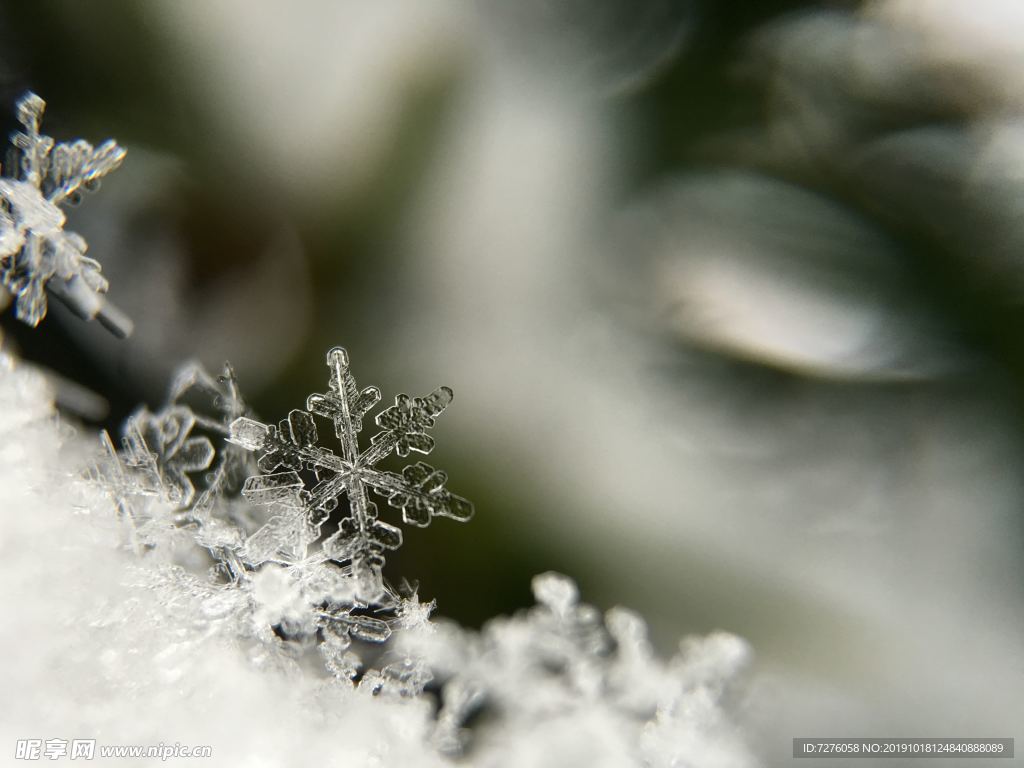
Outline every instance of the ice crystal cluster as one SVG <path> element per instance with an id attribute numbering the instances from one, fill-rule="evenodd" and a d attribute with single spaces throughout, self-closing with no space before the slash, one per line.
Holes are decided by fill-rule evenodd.
<path id="1" fill-rule="evenodd" d="M 377 739 L 348 764 L 389 764 L 405 753 L 403 764 L 715 766 L 754 765 L 721 705 L 729 682 L 748 656 L 744 642 L 724 633 L 684 641 L 677 656 L 665 662 L 652 651 L 643 619 L 624 608 L 602 613 L 580 601 L 574 582 L 553 572 L 539 576 L 532 583 L 537 606 L 510 618 L 493 619 L 479 633 L 432 616 L 433 602 L 423 602 L 404 580 L 396 587 L 383 575 L 383 551 L 402 544 L 401 529 L 382 520 L 368 493 L 377 494 L 406 525 L 426 525 L 435 516 L 469 520 L 471 503 L 445 489 L 446 475 L 421 461 L 394 472 L 379 467 L 389 454 L 427 453 L 434 445 L 427 431 L 453 396 L 444 386 L 422 399 L 401 395 L 374 419 L 379 431 L 361 451 L 356 438 L 381 393 L 373 387 L 358 390 L 343 348 L 328 352 L 328 392 L 310 395 L 305 406 L 274 426 L 257 421 L 247 409 L 230 365 L 216 378 L 192 363 L 174 379 L 166 403 L 156 411 L 141 408 L 127 420 L 120 449 L 104 433 L 101 454 L 85 477 L 61 476 L 70 498 L 51 514 L 84 516 L 107 535 L 110 559 L 121 551 L 123 575 L 118 581 L 134 597 L 77 621 L 75 633 L 98 631 L 93 643 L 126 637 L 132 645 L 113 657 L 118 641 L 96 653 L 110 662 L 109 674 L 133 691 L 143 658 L 196 697 L 196 656 L 231 648 L 245 672 L 305 690 L 304 717 L 314 701 L 322 718 L 373 723 Z M 8 360 L 3 387 L 7 399 L 28 389 Z M 34 428 L 54 428 L 46 411 L 9 405 L 5 413 L 31 413 Z M 317 421 L 332 426 L 339 451 L 321 446 Z M 27 417 L 5 423 L 8 440 L 16 437 Z"/>
<path id="2" fill-rule="evenodd" d="M 260 422 L 246 404 L 230 364 L 216 377 L 197 364 L 183 366 L 159 409 L 140 408 L 127 420 L 119 442 L 102 432 L 98 452 L 56 415 L 44 378 L 0 352 L 0 582 L 8 615 L 0 630 L 0 687 L 20 692 L 19 707 L 0 724 L 0 740 L 97 734 L 115 743 L 193 742 L 211 744 L 219 765 L 386 765 L 745 767 L 754 764 L 723 704 L 729 682 L 748 656 L 744 642 L 724 633 L 684 641 L 677 656 L 663 661 L 652 650 L 642 618 L 621 608 L 603 614 L 580 601 L 572 580 L 550 572 L 533 580 L 536 607 L 472 631 L 432 616 L 434 606 L 404 579 L 386 573 L 385 553 L 404 544 L 402 525 L 421 528 L 439 517 L 467 523 L 475 511 L 469 501 L 448 490 L 446 473 L 409 456 L 433 451 L 432 426 L 454 397 L 444 386 L 423 397 L 399 396 L 373 417 L 382 395 L 375 386 L 359 389 L 344 348 L 327 352 L 328 386 L 278 423 Z M 82 281 L 95 295 L 107 288 L 80 238 L 64 231 L 60 203 L 119 164 L 123 152 L 110 142 L 95 150 L 83 142 L 56 146 L 37 131 L 43 103 L 31 94 L 19 103 L 20 177 L 2 179 L 3 282 L 16 297 L 18 318 L 35 324 L 46 311 L 46 292 Z M 359 437 L 371 417 L 377 431 L 361 447 Z"/>
<path id="3" fill-rule="evenodd" d="M 102 297 L 109 287 L 98 262 L 86 256 L 87 244 L 79 234 L 65 230 L 65 214 L 61 207 L 76 204 L 84 191 L 96 189 L 101 178 L 117 168 L 126 152 L 111 139 L 96 147 L 81 139 L 68 143 L 59 143 L 39 132 L 45 103 L 38 95 L 29 92 L 17 103 L 17 119 L 24 129 L 14 134 L 4 173 L 0 178 L 0 284 L 15 297 L 16 317 L 34 327 L 45 317 L 48 309 L 47 290 L 63 299 L 78 314 L 88 319 L 98 318 L 114 333 L 125 337 L 131 330 L 130 323 L 114 309 L 106 305 Z"/>
<path id="4" fill-rule="evenodd" d="M 267 425 L 249 417 L 230 364 L 215 378 L 197 364 L 186 365 L 174 379 L 167 403 L 155 413 L 142 407 L 127 420 L 120 452 L 106 433 L 101 436 L 104 455 L 91 472 L 96 486 L 107 494 L 124 523 L 128 544 L 140 554 L 170 538 L 194 543 L 210 554 L 216 577 L 250 594 L 255 612 L 263 618 L 262 635 L 282 660 L 301 656 L 309 646 L 318 644 L 330 668 L 349 680 L 359 671 L 359 661 L 348 649 L 352 639 L 373 643 L 386 642 L 394 624 L 407 623 L 413 594 L 400 595 L 383 579 L 384 551 L 402 545 L 402 530 L 380 520 L 367 491 L 371 489 L 400 511 L 406 523 L 425 527 L 435 515 L 466 521 L 473 515 L 472 504 L 445 489 L 446 475 L 421 462 L 409 465 L 399 475 L 376 466 L 390 454 L 428 453 L 434 445 L 427 431 L 452 398 L 452 391 L 443 386 L 424 399 L 402 395 L 375 419 L 381 430 L 362 453 L 356 444 L 363 418 L 382 398 L 378 388 L 357 389 L 345 349 L 335 347 L 326 355 L 331 377 L 327 393 L 309 395 L 306 410 L 295 409 L 277 425 Z M 319 445 L 315 413 L 331 423 L 341 446 L 340 455 Z M 337 530 L 323 539 L 322 528 L 330 522 Z"/>

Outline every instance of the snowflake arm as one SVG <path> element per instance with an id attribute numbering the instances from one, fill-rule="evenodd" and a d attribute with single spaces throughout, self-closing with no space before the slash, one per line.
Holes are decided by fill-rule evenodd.
<path id="1" fill-rule="evenodd" d="M 0 282 L 15 298 L 15 311 L 17 318 L 34 327 L 45 317 L 48 308 L 47 291 L 59 297 L 77 314 L 86 319 L 96 318 L 116 335 L 123 337 L 131 333 L 131 321 L 102 298 L 108 287 L 98 262 L 85 255 L 87 244 L 79 234 L 64 230 L 65 215 L 60 206 L 78 203 L 82 191 L 94 189 L 101 178 L 117 168 L 123 160 L 126 151 L 110 140 L 95 148 L 84 140 L 55 144 L 54 139 L 39 133 L 45 102 L 34 93 L 28 93 L 17 103 L 17 117 L 24 130 L 14 134 L 6 176 L 0 177 Z"/>
<path id="2" fill-rule="evenodd" d="M 310 523 L 318 528 L 343 497 L 348 498 L 348 515 L 341 520 L 337 531 L 322 543 L 326 557 L 349 564 L 359 586 L 360 598 L 372 603 L 384 590 L 381 574 L 385 552 L 402 546 L 402 530 L 378 519 L 377 505 L 370 499 L 370 491 L 384 497 L 391 506 L 401 509 L 405 523 L 425 527 L 435 515 L 466 521 L 473 515 L 471 503 L 445 490 L 446 475 L 423 463 L 412 464 L 399 474 L 379 469 L 376 465 L 393 452 L 403 457 L 414 451 L 429 453 L 435 442 L 426 432 L 452 399 L 452 390 L 443 386 L 424 398 L 410 398 L 404 394 L 397 396 L 395 404 L 378 415 L 375 422 L 381 429 L 364 452 L 357 442 L 364 416 L 382 399 L 377 387 L 358 388 L 345 350 L 339 347 L 328 351 L 327 362 L 330 373 L 328 393 L 309 395 L 305 410 L 292 410 L 287 419 L 274 427 L 243 416 L 232 422 L 230 442 L 257 453 L 260 474 L 247 479 L 242 493 L 252 502 L 300 506 Z M 313 414 L 332 420 L 340 448 L 339 454 L 320 446 Z M 304 470 L 314 471 L 317 482 L 308 489 L 300 473 Z"/>
<path id="3" fill-rule="evenodd" d="M 422 527 L 427 526 L 433 517 L 448 517 L 461 522 L 469 521 L 473 514 L 472 504 L 465 499 L 446 491 L 447 474 L 421 462 L 405 467 L 401 475 L 390 473 L 378 473 L 368 481 L 377 492 L 386 496 L 390 505 L 401 510 L 406 523 Z"/>
<path id="4" fill-rule="evenodd" d="M 335 347 L 327 353 L 327 363 L 331 373 L 328 394 L 312 394 L 307 399 L 307 409 L 311 412 L 332 419 L 341 447 L 342 459 L 351 463 L 359 451 L 357 437 L 362 428 L 362 417 L 381 400 L 380 390 L 375 387 L 368 387 L 360 392 L 350 371 L 348 354 L 343 348 Z"/>

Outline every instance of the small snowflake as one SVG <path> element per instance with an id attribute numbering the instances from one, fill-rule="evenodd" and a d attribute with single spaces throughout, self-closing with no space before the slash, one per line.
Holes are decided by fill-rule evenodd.
<path id="1" fill-rule="evenodd" d="M 209 468 L 215 456 L 215 449 L 208 437 L 191 435 L 196 422 L 195 416 L 189 408 L 182 406 L 170 406 L 155 414 L 143 408 L 128 419 L 124 441 L 127 465 L 142 469 L 150 476 L 159 479 L 159 486 L 168 501 L 186 507 L 191 505 L 196 489 L 188 474 Z"/>
<path id="2" fill-rule="evenodd" d="M 223 374 L 214 378 L 196 361 L 183 366 L 175 376 L 166 404 L 155 412 L 140 407 L 126 420 L 119 452 L 107 432 L 101 433 L 102 452 L 91 471 L 92 479 L 111 497 L 120 518 L 126 522 L 134 550 L 154 542 L 163 534 L 189 526 L 196 543 L 209 551 L 234 580 L 245 570 L 236 552 L 244 540 L 243 527 L 229 513 L 248 504 L 232 504 L 232 494 L 236 494 L 247 476 L 255 469 L 251 453 L 226 442 L 231 422 L 247 411 L 231 366 L 225 363 Z"/>
<path id="3" fill-rule="evenodd" d="M 17 103 L 17 118 L 25 130 L 12 135 L 14 163 L 8 163 L 7 175 L 0 178 L 0 282 L 16 299 L 15 314 L 24 323 L 35 326 L 45 317 L 48 307 L 46 290 L 64 299 L 76 313 L 88 319 L 97 317 L 114 333 L 124 336 L 130 332 L 130 321 L 105 303 L 101 297 L 108 287 L 98 262 L 84 255 L 88 246 L 82 236 L 64 229 L 65 215 L 60 206 L 78 203 L 82 191 L 95 189 L 100 179 L 118 167 L 126 152 L 111 139 L 96 147 L 81 139 L 70 143 L 55 143 L 53 138 L 39 133 L 45 102 L 31 91 Z"/>
<path id="4" fill-rule="evenodd" d="M 121 451 L 116 450 L 108 432 L 100 433 L 102 453 L 88 473 L 92 479 L 110 498 L 129 535 L 128 543 L 138 554 L 162 541 L 189 519 L 188 507 L 195 497 L 195 488 L 189 474 L 208 468 L 216 451 L 207 437 L 191 435 L 196 418 L 187 407 L 169 406 L 154 414 L 144 408 L 135 412 L 126 422 Z"/>
<path id="5" fill-rule="evenodd" d="M 192 517 L 203 518 L 216 499 L 223 496 L 231 489 L 237 490 L 252 470 L 251 454 L 221 440 L 219 450 L 202 430 L 215 438 L 227 438 L 229 425 L 248 410 L 240 394 L 233 369 L 226 362 L 222 375 L 211 376 L 198 362 L 190 362 L 180 368 L 172 383 L 167 403 L 154 413 L 144 407 L 137 409 L 127 420 L 124 428 L 123 449 L 117 458 L 133 471 L 129 484 L 137 495 L 156 495 L 189 511 Z M 204 478 L 202 493 L 197 494 L 191 475 L 208 469 L 212 470 Z M 110 444 L 110 437 L 103 433 L 104 445 Z M 198 400 L 205 400 L 207 408 L 199 408 Z"/>
<path id="6" fill-rule="evenodd" d="M 357 582 L 359 599 L 372 603 L 385 592 L 381 574 L 384 551 L 398 548 L 402 542 L 402 530 L 378 519 L 377 506 L 369 497 L 370 490 L 385 498 L 390 505 L 402 510 L 403 521 L 409 525 L 425 526 L 435 517 L 448 517 L 465 522 L 474 514 L 471 503 L 445 489 L 447 475 L 422 462 L 407 466 L 400 475 L 376 468 L 393 451 L 403 458 L 411 451 L 428 454 L 435 444 L 427 431 L 453 398 L 452 389 L 441 387 L 422 399 L 399 395 L 394 405 L 377 415 L 376 423 L 381 429 L 363 452 L 357 443 L 363 417 L 381 400 L 381 393 L 375 386 L 359 390 L 349 368 L 348 354 L 341 348 L 334 348 L 326 355 L 331 377 L 328 393 L 309 395 L 305 410 L 292 410 L 287 418 L 274 427 L 243 416 L 232 422 L 230 441 L 259 454 L 259 474 L 247 479 L 242 494 L 255 503 L 276 505 L 292 510 L 289 521 L 280 515 L 270 522 L 280 530 L 252 538 L 277 538 L 296 527 L 314 537 L 342 496 L 347 497 L 350 512 L 340 523 L 338 531 L 323 542 L 324 555 L 339 562 L 349 562 Z M 314 414 L 332 420 L 340 446 L 340 455 L 319 445 Z M 313 471 L 316 481 L 310 489 L 300 472 Z"/>
<path id="7" fill-rule="evenodd" d="M 205 477 L 205 487 L 189 505 L 193 519 L 208 521 L 210 511 L 217 500 L 232 492 L 237 493 L 244 481 L 255 469 L 252 454 L 226 441 L 231 423 L 250 412 L 241 394 L 233 367 L 225 361 L 221 375 L 214 377 L 198 362 L 192 361 L 182 366 L 173 379 L 165 412 L 174 408 L 187 408 L 193 419 L 193 427 L 201 428 L 216 439 L 215 460 L 211 459 L 210 471 Z"/>

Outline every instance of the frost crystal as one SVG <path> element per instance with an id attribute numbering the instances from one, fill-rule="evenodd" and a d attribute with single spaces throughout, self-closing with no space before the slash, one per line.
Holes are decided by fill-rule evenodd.
<path id="1" fill-rule="evenodd" d="M 86 319 L 97 318 L 116 335 L 125 336 L 131 332 L 131 322 L 102 298 L 108 287 L 98 262 L 85 255 L 87 244 L 79 234 L 64 230 L 65 215 L 60 206 L 77 204 L 83 191 L 95 189 L 100 179 L 121 164 L 126 152 L 111 139 L 96 147 L 81 139 L 68 143 L 55 143 L 53 138 L 39 133 L 45 102 L 30 91 L 17 104 L 17 117 L 24 130 L 13 135 L 5 175 L 0 178 L 0 282 L 15 298 L 15 316 L 34 327 L 45 317 L 48 307 L 46 290 L 65 301 L 72 310 Z"/>
<path id="2" fill-rule="evenodd" d="M 514 617 L 491 620 L 479 634 L 449 627 L 444 632 L 413 634 L 404 640 L 405 656 L 431 667 L 442 691 L 434 738 L 435 745 L 446 753 L 462 753 L 471 741 L 474 753 L 515 749 L 505 764 L 567 764 L 545 759 L 564 742 L 582 738 L 593 727 L 596 740 L 588 753 L 573 752 L 579 764 L 670 766 L 706 765 L 749 766 L 750 758 L 725 717 L 721 702 L 728 685 L 749 658 L 749 649 L 741 639 L 723 632 L 681 642 L 679 654 L 667 663 L 656 657 L 647 639 L 647 625 L 638 615 L 617 607 L 602 615 L 593 607 L 579 602 L 576 585 L 564 575 L 549 573 L 536 577 L 532 586 L 538 605 Z M 542 745 L 536 753 L 528 746 L 537 741 Z M 479 714 L 479 726 L 469 722 Z"/>
<path id="3" fill-rule="evenodd" d="M 332 560 L 349 563 L 358 585 L 357 594 L 362 601 L 375 602 L 385 593 L 381 572 L 384 551 L 398 548 L 402 542 L 402 530 L 378 519 L 377 506 L 369 497 L 370 490 L 385 498 L 390 505 L 401 510 L 404 523 L 424 527 L 436 516 L 468 521 L 474 512 L 469 502 L 445 489 L 446 474 L 421 461 L 410 465 L 398 474 L 376 468 L 393 451 L 405 458 L 412 451 L 428 454 L 435 444 L 427 431 L 453 398 L 452 389 L 441 387 L 422 399 L 399 394 L 394 404 L 375 418 L 381 430 L 361 452 L 358 443 L 363 417 L 381 400 L 381 393 L 375 386 L 359 390 L 350 369 L 347 352 L 338 346 L 327 353 L 327 364 L 331 373 L 328 393 L 309 395 L 305 410 L 294 409 L 278 426 L 267 425 L 243 416 L 232 422 L 230 442 L 257 453 L 260 473 L 248 479 L 241 493 L 253 503 L 271 505 L 283 511 L 252 537 L 273 542 L 290 538 L 299 544 L 315 540 L 323 523 L 344 496 L 349 507 L 336 532 L 323 542 L 323 553 Z M 319 445 L 314 414 L 331 420 L 340 445 L 340 455 Z M 249 547 L 250 560 L 271 559 L 266 547 L 258 555 Z M 307 482 L 302 473 L 312 472 L 316 481 Z"/>

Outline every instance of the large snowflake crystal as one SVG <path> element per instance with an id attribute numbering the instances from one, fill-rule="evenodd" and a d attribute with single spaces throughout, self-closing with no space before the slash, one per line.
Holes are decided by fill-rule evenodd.
<path id="1" fill-rule="evenodd" d="M 130 321 L 104 302 L 101 296 L 109 287 L 98 262 L 85 255 L 87 245 L 82 236 L 64 229 L 65 215 L 60 206 L 77 203 L 82 191 L 94 189 L 101 178 L 117 168 L 124 158 L 125 150 L 110 139 L 97 147 L 81 139 L 68 143 L 55 143 L 54 139 L 39 132 L 45 103 L 40 97 L 30 92 L 17 103 L 17 117 L 24 130 L 12 136 L 13 146 L 4 176 L 0 178 L 0 282 L 15 298 L 16 317 L 34 327 L 45 317 L 48 307 L 47 290 L 62 298 L 78 314 L 88 319 L 96 317 L 115 334 L 123 336 L 130 332 Z"/>
<path id="2" fill-rule="evenodd" d="M 397 549 L 402 543 L 402 530 L 378 519 L 377 506 L 370 498 L 370 490 L 386 499 L 389 505 L 401 509 L 404 523 L 424 527 L 435 517 L 448 517 L 462 522 L 470 519 L 474 509 L 468 500 L 452 494 L 444 487 L 448 476 L 422 461 L 409 465 L 399 474 L 378 469 L 377 465 L 393 452 L 404 458 L 412 451 L 427 454 L 433 447 L 433 440 L 426 432 L 454 397 L 451 388 L 441 387 L 422 399 L 399 395 L 394 405 L 377 415 L 376 422 L 381 431 L 372 438 L 369 447 L 361 451 L 358 442 L 364 417 L 382 398 L 376 386 L 359 390 L 350 371 L 347 352 L 339 347 L 328 351 L 327 362 L 331 375 L 328 393 L 309 395 L 305 410 L 294 410 L 275 427 L 242 416 L 232 423 L 229 441 L 259 454 L 259 474 L 248 479 L 241 493 L 252 502 L 287 508 L 304 541 L 313 539 L 343 496 L 348 499 L 349 513 L 341 520 L 338 531 L 322 542 L 324 556 L 349 565 L 357 583 L 359 600 L 375 602 L 385 591 L 381 573 L 385 550 Z M 331 420 L 341 448 L 339 454 L 319 444 L 314 414 Z M 270 521 L 277 528 L 256 533 L 251 539 L 275 539 L 296 528 L 282 515 Z M 311 471 L 316 479 L 308 482 L 302 475 Z"/>

